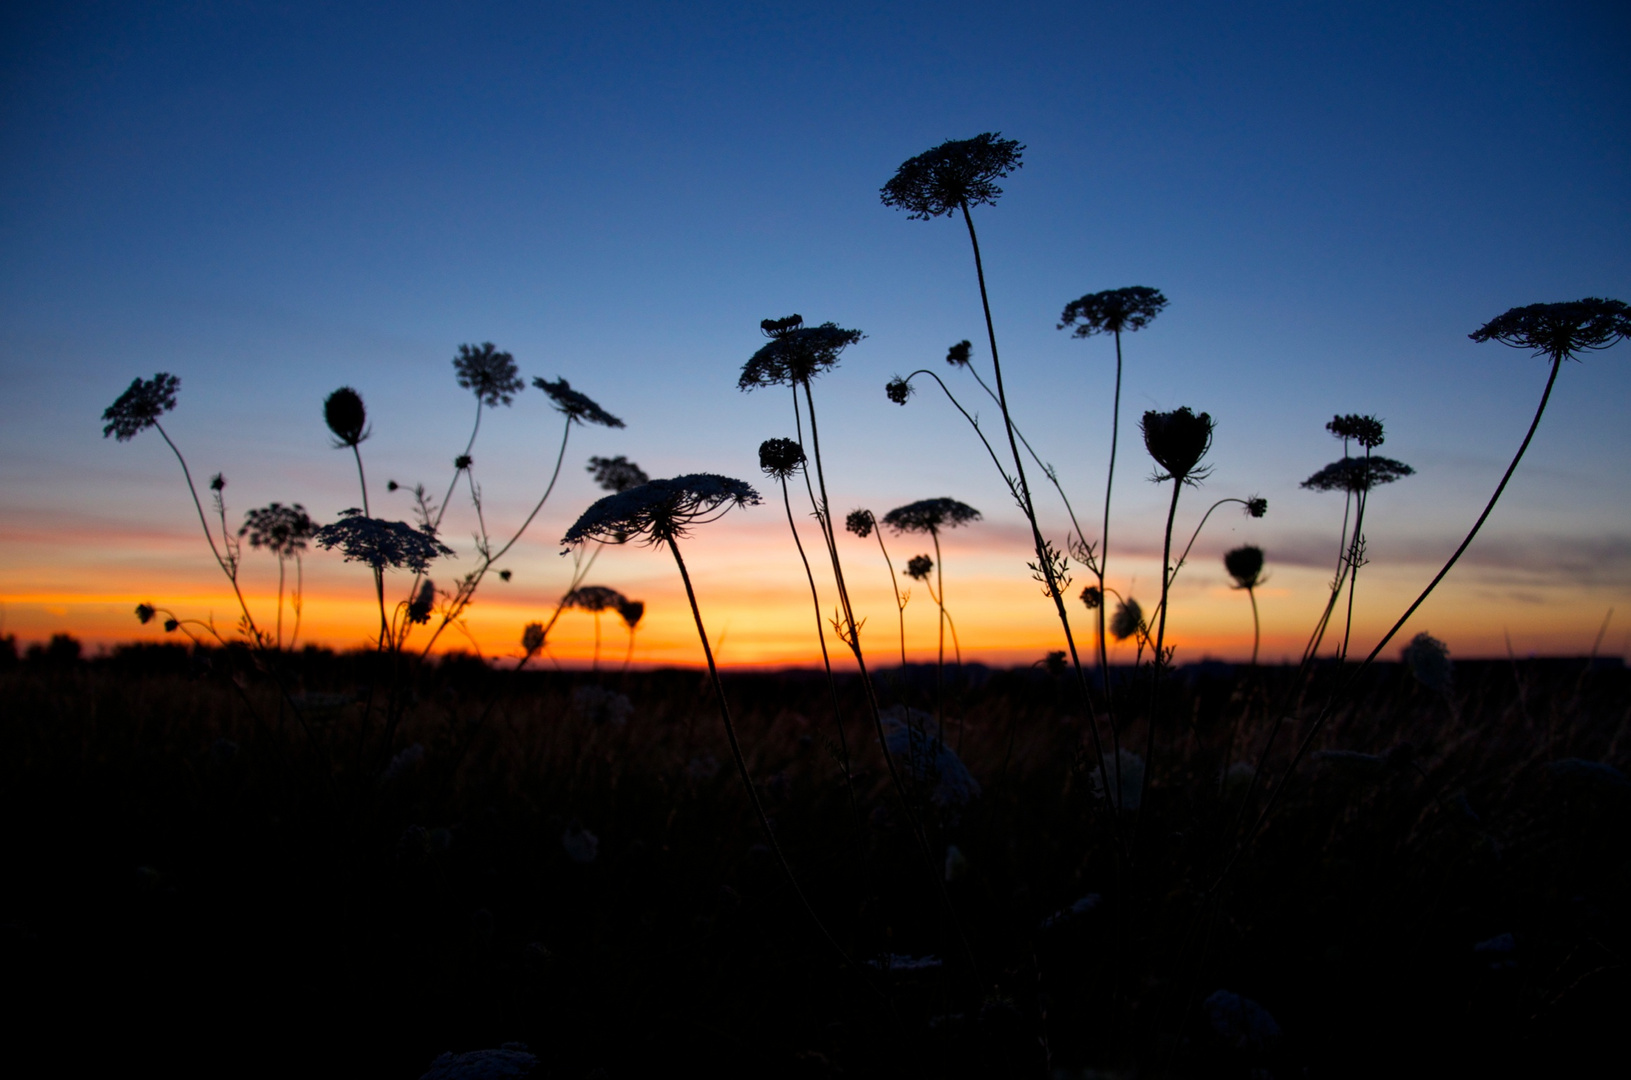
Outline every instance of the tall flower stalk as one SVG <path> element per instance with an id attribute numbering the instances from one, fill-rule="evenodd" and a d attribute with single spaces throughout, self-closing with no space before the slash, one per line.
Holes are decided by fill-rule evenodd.
<path id="1" fill-rule="evenodd" d="M 902 592 L 890 557 L 884 544 L 882 530 L 877 528 L 876 518 L 870 510 L 862 508 L 851 512 L 846 518 L 846 530 L 863 540 L 875 534 L 889 573 L 892 592 L 897 609 L 901 664 L 904 670 L 907 661 L 905 640 L 904 611 L 910 597 L 910 590 Z"/>
<path id="2" fill-rule="evenodd" d="M 939 537 L 941 529 L 959 527 L 981 519 L 980 512 L 968 505 L 947 496 L 919 501 L 896 508 L 885 515 L 882 523 L 898 535 L 912 533 L 930 535 L 935 549 L 934 566 L 938 588 L 930 591 L 938 610 L 938 641 L 936 683 L 938 719 L 943 732 L 945 724 L 944 695 L 944 651 L 947 616 L 944 600 L 943 563 Z M 927 585 L 927 571 L 923 577 Z"/>
<path id="3" fill-rule="evenodd" d="M 1260 640 L 1260 626 L 1258 609 L 1255 598 L 1255 588 L 1263 583 L 1264 551 L 1255 545 L 1244 545 L 1226 552 L 1223 560 L 1226 571 L 1235 583 L 1233 587 L 1247 592 L 1251 605 L 1254 629 L 1254 641 L 1250 664 L 1255 667 L 1258 660 Z"/>

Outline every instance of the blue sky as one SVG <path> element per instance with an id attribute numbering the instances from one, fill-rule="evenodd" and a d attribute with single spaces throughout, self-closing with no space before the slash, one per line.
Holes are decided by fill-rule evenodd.
<path id="1" fill-rule="evenodd" d="M 352 479 L 321 428 L 320 398 L 342 382 L 362 390 L 374 417 L 371 469 L 440 486 L 473 412 L 448 367 L 458 343 L 491 340 L 514 353 L 525 375 L 564 376 L 630 423 L 627 432 L 588 434 L 568 457 L 625 452 L 657 475 L 703 469 L 756 477 L 755 446 L 789 427 L 785 400 L 734 389 L 762 318 L 795 312 L 869 333 L 819 389 L 839 503 L 886 506 L 947 493 L 985 508 L 995 538 L 1017 520 L 947 407 L 923 394 L 902 412 L 883 399 L 883 382 L 983 333 L 965 234 L 951 221 L 914 222 L 878 203 L 877 190 L 902 160 L 943 140 L 997 130 L 1028 147 L 998 206 L 976 211 L 1016 414 L 1084 506 L 1096 504 L 1108 442 L 1109 347 L 1055 331 L 1059 308 L 1081 293 L 1135 283 L 1162 288 L 1172 305 L 1150 329 L 1128 339 L 1118 519 L 1134 555 L 1158 549 L 1161 507 L 1133 428 L 1139 411 L 1190 405 L 1218 418 L 1210 495 L 1264 493 L 1272 510 L 1258 532 L 1302 625 L 1341 511 L 1296 484 L 1341 451 L 1321 429 L 1333 412 L 1375 412 L 1388 422 L 1387 450 L 1420 470 L 1375 503 L 1376 624 L 1449 552 L 1492 488 L 1538 399 L 1545 363 L 1465 335 L 1517 303 L 1631 294 L 1631 13 L 1612 3 L 874 5 L 207 4 L 10 6 L 4 16 L 0 194 L 0 551 L 10 627 L 28 636 L 58 619 L 90 633 L 115 593 L 211 573 L 162 442 L 104 443 L 95 418 L 132 377 L 166 369 L 183 377 L 182 403 L 169 426 L 203 472 L 226 471 L 235 508 L 297 498 L 325 520 L 356 501 Z M 1462 623 L 1586 627 L 1536 636 L 1532 649 L 1578 651 L 1611 605 L 1631 619 L 1631 436 L 1623 420 L 1631 379 L 1624 346 L 1565 371 L 1540 436 L 1457 585 Z M 496 514 L 534 499 L 559 434 L 535 391 L 484 424 L 477 469 Z M 595 492 L 574 470 L 521 564 L 547 595 L 555 537 Z M 993 538 L 989 573 L 1032 602 L 1020 557 Z M 771 560 L 787 557 L 768 513 L 749 528 Z M 660 573 L 635 557 L 629 576 Z"/>

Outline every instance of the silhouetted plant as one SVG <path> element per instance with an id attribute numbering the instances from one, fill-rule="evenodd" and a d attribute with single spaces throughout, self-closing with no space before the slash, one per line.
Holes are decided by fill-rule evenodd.
<path id="1" fill-rule="evenodd" d="M 902 593 L 883 539 L 882 530 L 878 529 L 876 520 L 871 510 L 862 508 L 851 512 L 846 519 L 846 530 L 864 540 L 871 536 L 876 535 L 880 550 L 886 562 L 892 591 L 897 607 L 901 662 L 904 669 L 906 662 L 904 619 L 904 610 L 910 598 L 910 589 Z"/>
<path id="2" fill-rule="evenodd" d="M 922 578 L 938 608 L 937 693 L 941 725 L 945 723 L 943 694 L 944 640 L 948 618 L 944 601 L 943 562 L 939 539 L 941 529 L 960 527 L 982 519 L 981 514 L 971 506 L 949 497 L 940 497 L 918 501 L 896 508 L 885 515 L 881 522 L 898 535 L 913 534 L 928 534 L 935 548 L 934 565 L 937 584 L 930 584 L 926 571 Z M 961 664 L 960 647 L 953 629 L 957 660 Z M 916 558 L 908 566 L 908 576 L 918 577 L 912 571 Z"/>
<path id="3" fill-rule="evenodd" d="M 300 503 L 287 506 L 274 502 L 265 507 L 249 511 L 239 531 L 239 537 L 247 536 L 253 549 L 265 548 L 278 559 L 278 600 L 276 630 L 276 647 L 282 648 L 282 616 L 286 561 L 292 558 L 297 566 L 297 582 L 291 597 L 291 609 L 296 620 L 290 639 L 291 649 L 298 638 L 303 602 L 303 571 L 301 555 L 317 528 Z"/>
<path id="4" fill-rule="evenodd" d="M 1255 588 L 1263 582 L 1264 551 L 1255 545 L 1244 545 L 1227 551 L 1224 556 L 1225 569 L 1233 580 L 1237 589 L 1247 591 L 1251 603 L 1254 627 L 1254 641 L 1251 665 L 1256 666 L 1260 641 L 1260 627 L 1258 611 L 1255 599 Z"/>
<path id="5" fill-rule="evenodd" d="M 632 659 L 636 630 L 644 615 L 646 606 L 643 601 L 625 599 L 618 607 L 618 613 L 626 628 L 628 635 L 628 645 L 624 664 L 622 670 L 626 672 Z"/>
<path id="6" fill-rule="evenodd" d="M 601 614 L 610 609 L 620 609 L 628 602 L 621 593 L 607 586 L 577 586 L 566 595 L 566 607 L 584 611 L 593 615 L 595 631 L 592 670 L 597 670 L 601 643 Z"/>

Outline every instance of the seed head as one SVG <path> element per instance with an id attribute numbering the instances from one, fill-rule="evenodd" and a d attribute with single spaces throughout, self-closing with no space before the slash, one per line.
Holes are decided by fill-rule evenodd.
<path id="1" fill-rule="evenodd" d="M 1373 449 L 1384 443 L 1384 431 L 1382 422 L 1373 416 L 1355 414 L 1336 415 L 1325 427 L 1336 437 L 1345 441 L 1351 439 L 1357 441 L 1364 449 Z"/>
<path id="2" fill-rule="evenodd" d="M 1207 469 L 1197 469 L 1200 460 L 1209 449 L 1215 424 L 1207 413 L 1194 414 L 1188 406 L 1169 412 L 1146 411 L 1143 416 L 1141 426 L 1146 448 L 1151 455 L 1166 472 L 1153 478 L 1159 481 L 1169 479 L 1192 483 L 1204 477 Z"/>
<path id="3" fill-rule="evenodd" d="M 933 559 L 925 553 L 911 558 L 906 565 L 905 572 L 912 580 L 926 581 L 933 569 Z"/>
<path id="4" fill-rule="evenodd" d="M 1237 588 L 1249 590 L 1261 584 L 1264 561 L 1264 551 L 1255 545 L 1245 545 L 1228 551 L 1224 557 L 1225 569 L 1234 580 Z"/>
<path id="5" fill-rule="evenodd" d="M 1143 625 L 1142 610 L 1136 599 L 1128 598 L 1119 603 L 1109 625 L 1110 632 L 1117 642 L 1123 641 L 1139 632 Z"/>
<path id="6" fill-rule="evenodd" d="M 1103 333 L 1133 332 L 1144 328 L 1169 302 L 1159 290 L 1141 286 L 1134 286 L 1087 294 L 1065 305 L 1056 329 L 1074 328 L 1072 337 L 1086 338 Z"/>
<path id="7" fill-rule="evenodd" d="M 1596 298 L 1586 298 L 1575 302 L 1527 305 L 1510 309 L 1468 336 L 1476 342 L 1496 340 L 1513 347 L 1527 348 L 1558 361 L 1564 358 L 1575 358 L 1578 352 L 1600 350 L 1631 336 L 1631 308 L 1621 301 Z"/>
<path id="8" fill-rule="evenodd" d="M 175 632 L 180 626 L 179 621 L 172 617 L 166 619 L 164 623 L 164 629 L 166 633 Z"/>
<path id="9" fill-rule="evenodd" d="M 218 494 L 225 490 L 226 482 L 223 474 L 218 472 L 212 476 L 209 485 L 210 490 Z"/>
<path id="10" fill-rule="evenodd" d="M 329 395 L 324 401 L 324 414 L 325 422 L 336 439 L 336 448 L 355 447 L 368 437 L 366 409 L 358 392 L 349 387 L 343 386 Z"/>
<path id="11" fill-rule="evenodd" d="M 862 508 L 850 512 L 846 518 L 846 530 L 862 539 L 869 538 L 876 525 L 876 519 L 870 510 Z"/>
<path id="12" fill-rule="evenodd" d="M 542 649 L 545 642 L 545 631 L 543 625 L 537 621 L 525 625 L 521 638 L 521 645 L 526 654 L 530 656 Z"/>
<path id="13" fill-rule="evenodd" d="M 759 457 L 761 469 L 768 475 L 779 480 L 785 480 L 793 475 L 806 461 L 806 455 L 797 442 L 784 438 L 775 438 L 764 441 L 759 448 Z"/>
<path id="14" fill-rule="evenodd" d="M 586 395 L 571 389 L 566 379 L 560 378 L 553 383 L 536 376 L 532 384 L 547 394 L 551 399 L 556 410 L 569 417 L 569 422 L 598 424 L 610 428 L 622 428 L 626 426 L 622 420 L 608 413 Z"/>
<path id="15" fill-rule="evenodd" d="M 803 318 L 798 313 L 779 319 L 766 319 L 761 321 L 761 331 L 769 338 L 779 338 L 803 326 Z"/>
<path id="16" fill-rule="evenodd" d="M 363 562 L 378 570 L 389 568 L 404 569 L 423 574 L 433 558 L 452 555 L 453 551 L 429 532 L 398 521 L 388 521 L 364 516 L 359 509 L 342 510 L 342 519 L 318 530 L 313 536 L 319 547 L 329 550 L 340 548 L 346 560 Z"/>
<path id="17" fill-rule="evenodd" d="M 1097 586 L 1090 586 L 1084 588 L 1080 597 L 1085 606 L 1090 610 L 1097 610 L 1103 605 L 1103 593 Z"/>
<path id="18" fill-rule="evenodd" d="M 1246 504 L 1244 509 L 1247 516 L 1260 519 L 1265 516 L 1269 504 L 1265 497 L 1253 496 L 1246 500 Z"/>
<path id="19" fill-rule="evenodd" d="M 946 359 L 948 364 L 955 367 L 966 367 L 970 364 L 972 346 L 970 341 L 965 339 L 950 347 Z"/>
<path id="20" fill-rule="evenodd" d="M 410 623 L 423 625 L 428 623 L 434 607 L 435 597 L 435 589 L 431 580 L 427 578 L 423 581 L 417 594 L 408 606 L 407 615 Z"/>
<path id="21" fill-rule="evenodd" d="M 1300 487 L 1316 491 L 1342 490 L 1349 493 L 1356 494 L 1413 474 L 1415 470 L 1406 464 L 1386 457 L 1372 456 L 1345 458 L 1327 465 L 1303 482 Z"/>
<path id="22" fill-rule="evenodd" d="M 891 401 L 898 405 L 904 406 L 913 392 L 913 387 L 904 379 L 897 375 L 886 384 L 886 394 Z"/>
<path id="23" fill-rule="evenodd" d="M 473 463 L 473 458 L 467 454 L 461 454 L 454 459 L 454 463 L 456 471 L 461 471 L 470 468 Z"/>
<path id="24" fill-rule="evenodd" d="M 499 576 L 502 582 L 508 583 L 512 579 L 513 573 L 510 569 L 504 569 L 499 571 Z"/>
<path id="25" fill-rule="evenodd" d="M 948 141 L 903 163 L 895 175 L 879 192 L 884 205 L 907 211 L 909 218 L 925 220 L 952 214 L 963 207 L 994 203 L 1003 192 L 996 182 L 1021 167 L 1024 147 L 1015 140 L 1002 139 L 999 133 L 984 133 L 971 139 Z"/>
<path id="26" fill-rule="evenodd" d="M 733 507 L 760 505 L 760 493 L 741 480 L 705 473 L 651 481 L 628 490 L 603 497 L 588 508 L 566 534 L 562 542 L 568 546 L 596 540 L 617 545 L 637 538 L 653 544 L 672 540 L 685 535 L 690 526 L 710 522 Z"/>
<path id="27" fill-rule="evenodd" d="M 618 606 L 618 613 L 628 629 L 632 632 L 641 620 L 645 610 L 645 603 L 641 601 L 624 599 Z"/>
<path id="28" fill-rule="evenodd" d="M 273 554 L 283 558 L 305 550 L 307 541 L 316 533 L 316 526 L 299 503 L 287 507 L 275 502 L 265 507 L 248 511 L 238 535 L 249 539 L 252 548 L 267 548 Z"/>
<path id="29" fill-rule="evenodd" d="M 935 534 L 942 528 L 957 527 L 981 519 L 981 514 L 973 508 L 955 499 L 942 497 L 918 501 L 895 509 L 884 516 L 883 523 L 899 535 L 908 532 Z"/>
<path id="30" fill-rule="evenodd" d="M 487 341 L 479 346 L 461 344 L 453 361 L 459 386 L 472 391 L 482 403 L 489 407 L 512 404 L 514 394 L 521 392 L 524 387 L 512 354 L 496 349 L 493 343 Z"/>
<path id="31" fill-rule="evenodd" d="M 103 412 L 104 436 L 114 435 L 117 441 L 127 441 L 143 430 L 156 424 L 159 417 L 175 408 L 179 377 L 160 372 L 150 380 L 137 379 Z"/>
<path id="32" fill-rule="evenodd" d="M 604 490 L 615 493 L 624 491 L 647 482 L 650 478 L 641 468 L 621 454 L 613 458 L 591 456 L 586 470 L 594 475 L 597 485 Z"/>
<path id="33" fill-rule="evenodd" d="M 772 339 L 754 354 L 743 367 L 737 387 L 743 391 L 776 385 L 798 385 L 836 366 L 840 355 L 845 348 L 864 339 L 865 335 L 857 330 L 844 329 L 831 322 L 806 328 L 798 316 L 780 320 L 765 320 L 761 325 Z M 798 324 L 785 325 L 798 318 Z"/>
<path id="34" fill-rule="evenodd" d="M 137 618 L 142 625 L 148 624 L 155 616 L 156 610 L 151 604 L 145 603 L 141 603 L 136 606 L 135 613 Z"/>

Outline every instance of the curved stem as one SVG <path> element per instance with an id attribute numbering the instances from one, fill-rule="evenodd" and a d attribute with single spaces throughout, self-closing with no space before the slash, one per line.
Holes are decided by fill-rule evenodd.
<path id="1" fill-rule="evenodd" d="M 906 655 L 904 621 L 904 611 L 905 603 L 902 599 L 899 589 L 898 580 L 883 542 L 882 528 L 874 522 L 874 532 L 877 538 L 888 569 L 893 593 L 897 606 L 900 639 L 901 663 L 904 670 L 906 663 Z"/>
<path id="2" fill-rule="evenodd" d="M 1173 477 L 1174 486 L 1166 524 L 1163 553 L 1163 572 L 1162 595 L 1158 610 L 1157 630 L 1152 659 L 1152 681 L 1147 731 L 1145 765 L 1140 784 L 1140 804 L 1141 818 L 1150 777 L 1154 769 L 1155 735 L 1159 703 L 1159 693 L 1166 664 L 1164 649 L 1164 634 L 1170 585 L 1176 569 L 1170 570 L 1171 535 L 1176 509 L 1183 484 L 1181 480 Z"/>
<path id="3" fill-rule="evenodd" d="M 1247 587 L 1248 595 L 1251 602 L 1254 624 L 1254 644 L 1251 662 L 1252 667 L 1257 666 L 1260 638 L 1260 629 L 1258 609 L 1255 599 L 1255 588 Z"/>
<path id="4" fill-rule="evenodd" d="M 1116 375 L 1113 399 L 1112 424 L 1112 438 L 1106 482 L 1103 517 L 1101 525 L 1101 543 L 1096 562 L 1097 576 L 1101 599 L 1097 614 L 1097 640 L 1102 687 L 1118 771 L 1120 766 L 1119 735 L 1108 667 L 1108 656 L 1106 640 L 1106 616 L 1104 598 L 1108 553 L 1108 535 L 1111 512 L 1111 501 L 1119 435 L 1119 405 L 1123 368 L 1120 329 L 1115 331 L 1116 360 Z M 1118 775 L 1118 806 L 1120 796 Z"/>
<path id="5" fill-rule="evenodd" d="M 1220 506 L 1232 502 L 1248 506 L 1248 500 L 1232 497 L 1217 500 L 1208 509 L 1195 529 L 1178 560 L 1172 566 L 1168 585 L 1175 581 L 1177 574 L 1186 563 L 1189 554 L 1211 514 Z M 1162 610 L 1158 607 L 1157 614 Z"/>
<path id="6" fill-rule="evenodd" d="M 456 465 L 455 471 L 432 526 L 432 531 L 438 531 L 462 469 Z M 466 448 L 461 457 L 469 457 L 478 433 L 482 415 L 482 400 L 478 394 L 476 417 L 473 429 Z"/>

